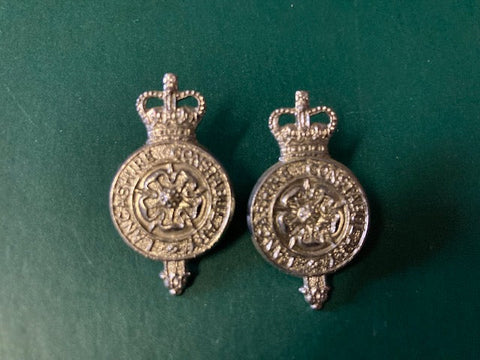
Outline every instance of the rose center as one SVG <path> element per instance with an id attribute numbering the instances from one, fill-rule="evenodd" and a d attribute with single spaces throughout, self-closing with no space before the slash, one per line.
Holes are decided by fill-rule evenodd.
<path id="1" fill-rule="evenodd" d="M 176 191 L 176 189 L 167 189 L 160 191 L 158 197 L 160 204 L 168 208 L 174 208 L 178 207 L 178 206 L 182 200 L 182 197 L 180 192 Z"/>
<path id="2" fill-rule="evenodd" d="M 302 222 L 305 222 L 312 214 L 311 207 L 308 205 L 304 205 L 298 209 L 297 214 L 298 219 Z"/>

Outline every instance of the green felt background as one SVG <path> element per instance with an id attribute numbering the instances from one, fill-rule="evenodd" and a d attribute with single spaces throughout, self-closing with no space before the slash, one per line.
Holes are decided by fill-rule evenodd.
<path id="1" fill-rule="evenodd" d="M 480 354 L 479 263 L 479 219 L 480 7 L 478 1 L 293 1 L 112 1 L 0 1 L 0 225 L 0 359 L 209 359 L 478 358 Z M 223 163 L 234 184 L 238 206 L 230 228 L 219 245 L 192 267 L 199 274 L 182 297 L 170 297 L 158 278 L 162 265 L 142 257 L 125 245 L 111 223 L 108 208 L 108 189 L 119 164 L 146 141 L 146 131 L 134 108 L 135 99 L 142 91 L 160 88 L 164 72 L 176 72 L 181 89 L 196 89 L 206 96 L 208 111 L 197 131 L 199 140 Z M 278 148 L 266 125 L 270 112 L 279 107 L 292 106 L 296 89 L 310 90 L 312 105 L 325 104 L 335 109 L 339 117 L 338 129 L 331 141 L 331 155 L 352 169 L 365 188 L 371 203 L 372 221 L 366 245 L 354 262 L 331 278 L 332 296 L 322 311 L 312 312 L 297 291 L 302 280 L 284 274 L 265 262 L 252 246 L 246 224 L 246 201 L 257 178 L 278 159 Z"/>

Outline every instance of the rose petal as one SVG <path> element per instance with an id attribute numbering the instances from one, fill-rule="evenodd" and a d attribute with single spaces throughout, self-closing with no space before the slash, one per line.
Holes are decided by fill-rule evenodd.
<path id="1" fill-rule="evenodd" d="M 174 185 L 172 183 L 168 174 L 162 172 L 157 178 L 157 180 L 160 186 L 159 185 L 159 189 L 172 189 Z"/>
<path id="2" fill-rule="evenodd" d="M 160 186 L 156 178 L 154 179 L 150 179 L 147 183 L 146 181 L 145 186 L 147 189 L 148 190 L 152 191 L 156 193 L 159 191 L 160 187 Z"/>

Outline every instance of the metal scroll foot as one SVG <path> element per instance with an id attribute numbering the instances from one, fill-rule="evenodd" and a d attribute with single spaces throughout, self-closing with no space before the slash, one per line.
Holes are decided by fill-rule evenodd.
<path id="1" fill-rule="evenodd" d="M 329 287 L 326 282 L 325 274 L 321 276 L 314 276 L 304 277 L 303 279 L 304 285 L 298 290 L 304 295 L 305 299 L 310 305 L 312 309 L 321 309 L 328 296 Z"/>
<path id="2" fill-rule="evenodd" d="M 159 275 L 163 281 L 165 286 L 169 289 L 170 294 L 175 295 L 180 295 L 184 291 L 187 281 L 187 279 L 190 274 L 186 268 L 186 263 L 183 259 L 178 261 L 164 261 L 164 269 Z"/>

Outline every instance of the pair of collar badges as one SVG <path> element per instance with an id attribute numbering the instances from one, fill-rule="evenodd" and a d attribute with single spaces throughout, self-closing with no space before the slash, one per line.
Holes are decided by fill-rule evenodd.
<path id="1" fill-rule="evenodd" d="M 149 258 L 163 261 L 165 269 L 159 274 L 171 294 L 180 295 L 187 284 L 189 274 L 185 261 L 201 255 L 217 243 L 232 217 L 234 208 L 234 197 L 229 179 L 223 167 L 196 140 L 195 130 L 205 112 L 205 100 L 201 94 L 192 90 L 178 91 L 176 75 L 166 73 L 163 79 L 163 91 L 148 91 L 140 95 L 136 103 L 137 110 L 147 129 L 148 139 L 145 145 L 134 153 L 122 164 L 113 181 L 110 193 L 110 211 L 115 226 L 127 244 L 136 251 Z M 303 285 L 299 290 L 313 309 L 320 309 L 327 298 L 329 288 L 326 282 L 326 275 L 334 272 L 349 262 L 361 248 L 367 231 L 369 216 L 367 200 L 363 189 L 351 171 L 330 157 L 328 151 L 328 142 L 337 125 L 337 115 L 327 106 L 309 107 L 308 92 L 298 90 L 295 95 L 295 107 L 277 109 L 271 114 L 268 124 L 280 147 L 280 161 L 268 169 L 258 181 L 250 197 L 247 220 L 254 245 L 266 260 L 289 274 L 303 278 Z M 324 112 L 329 117 L 329 124 L 311 123 L 310 117 Z M 193 96 L 197 103 L 197 107 L 177 106 L 177 101 Z M 286 114 L 294 115 L 296 121 L 283 126 L 279 125 L 279 118 Z M 152 98 L 164 100 L 162 106 L 148 107 L 146 102 Z"/>

